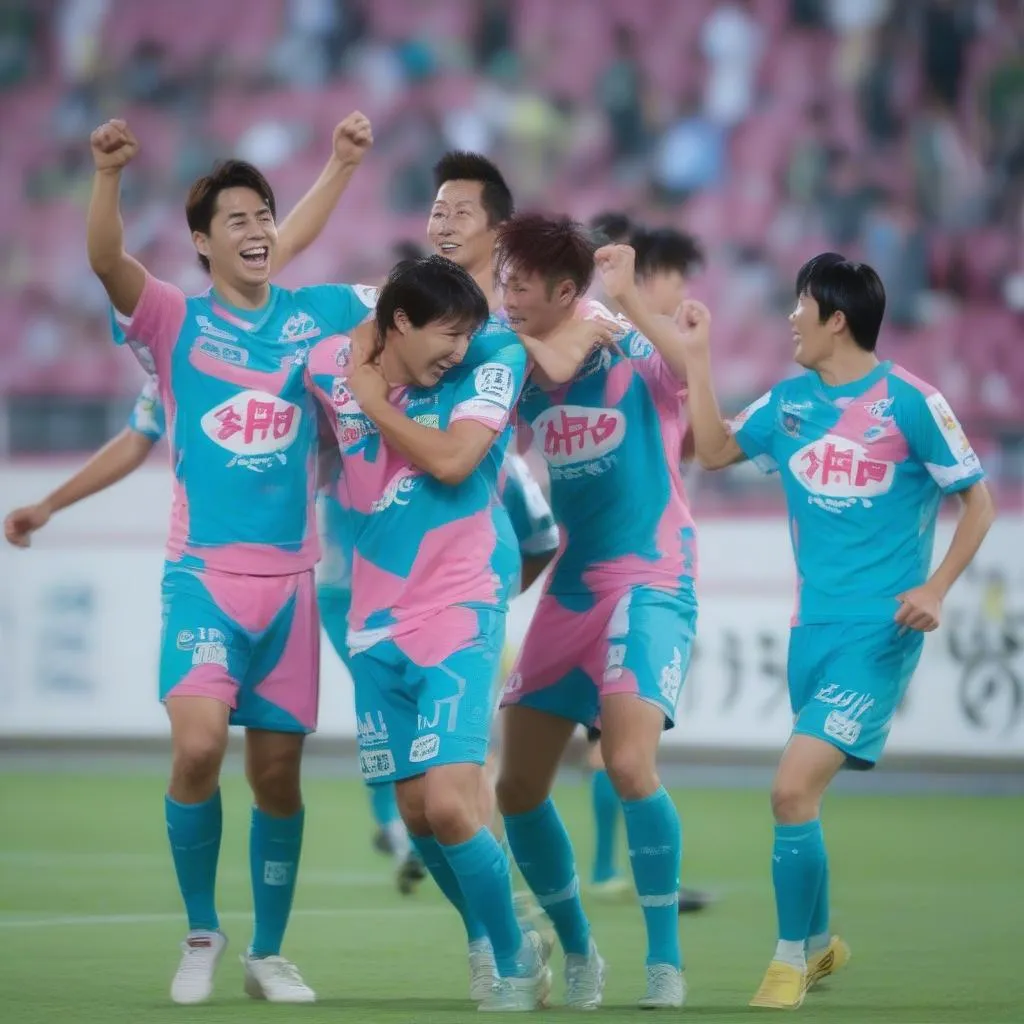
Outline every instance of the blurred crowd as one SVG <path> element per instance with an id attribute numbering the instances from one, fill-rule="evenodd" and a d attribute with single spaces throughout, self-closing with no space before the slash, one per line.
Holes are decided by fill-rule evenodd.
<path id="1" fill-rule="evenodd" d="M 267 171 L 284 212 L 313 181 L 328 153 L 331 127 L 350 109 L 360 108 L 373 119 L 376 143 L 324 238 L 281 276 L 284 284 L 378 280 L 400 244 L 424 236 L 434 160 L 450 147 L 482 150 L 498 160 L 522 208 L 541 207 L 587 218 L 604 209 L 623 209 L 642 222 L 677 226 L 699 236 L 709 259 L 692 292 L 712 305 L 720 381 L 734 408 L 790 369 L 789 311 L 795 270 L 810 253 L 834 248 L 875 264 L 890 293 L 883 351 L 942 388 L 1002 472 L 1019 472 L 1024 376 L 1024 2 L 1016 0 L 335 0 L 7 0 L 0 8 L 0 195 L 7 238 L 0 271 L 0 392 L 29 416 L 34 404 L 123 395 L 139 382 L 132 359 L 107 345 L 104 300 L 85 263 L 84 214 L 90 183 L 89 131 L 108 116 L 127 117 L 143 147 L 126 181 L 124 203 L 129 246 L 153 271 L 193 291 L 205 286 L 181 216 L 185 189 L 217 157 L 235 153 Z"/>

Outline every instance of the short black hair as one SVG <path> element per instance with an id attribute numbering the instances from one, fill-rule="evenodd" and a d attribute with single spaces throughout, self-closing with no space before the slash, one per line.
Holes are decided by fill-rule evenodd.
<path id="1" fill-rule="evenodd" d="M 396 261 L 415 260 L 428 254 L 422 245 L 412 240 L 401 240 L 394 244 L 392 251 L 392 256 Z"/>
<path id="2" fill-rule="evenodd" d="M 237 187 L 248 188 L 257 193 L 266 203 L 276 221 L 276 200 L 272 189 L 264 175 L 252 164 L 241 160 L 229 159 L 216 163 L 210 173 L 197 179 L 190 188 L 185 205 L 186 218 L 190 231 L 208 235 L 221 191 Z M 200 253 L 197 257 L 204 270 L 209 272 L 210 266 L 208 258 Z"/>
<path id="3" fill-rule="evenodd" d="M 635 264 L 637 274 L 646 277 L 661 272 L 676 270 L 685 277 L 697 272 L 703 267 L 705 260 L 703 249 L 695 237 L 670 227 L 662 227 L 650 229 L 640 227 L 634 231 L 629 241 L 636 254 Z"/>
<path id="4" fill-rule="evenodd" d="M 605 211 L 593 216 L 587 224 L 597 245 L 616 244 L 621 244 L 629 242 L 630 238 L 638 228 L 628 214 L 618 211 Z"/>
<path id="5" fill-rule="evenodd" d="M 465 151 L 449 151 L 442 156 L 434 166 L 434 178 L 435 190 L 439 190 L 445 183 L 452 181 L 468 181 L 481 183 L 481 202 L 488 218 L 488 227 L 494 227 L 514 215 L 514 203 L 512 194 L 502 174 L 493 162 L 481 154 Z"/>
<path id="6" fill-rule="evenodd" d="M 495 267 L 498 278 L 503 280 L 507 273 L 515 271 L 539 274 L 546 282 L 549 292 L 561 281 L 570 279 L 580 297 L 585 293 L 593 278 L 595 245 L 582 225 L 565 216 L 551 217 L 540 214 L 527 214 L 514 216 L 499 228 L 495 249 Z"/>
<path id="7" fill-rule="evenodd" d="M 809 259 L 798 271 L 795 290 L 797 298 L 807 295 L 815 299 L 819 308 L 819 322 L 823 323 L 837 311 L 843 313 L 850 333 L 858 347 L 869 352 L 874 352 L 884 314 L 886 301 L 884 286 L 876 271 L 867 264 L 848 260 L 841 253 L 827 252 Z"/>
<path id="8" fill-rule="evenodd" d="M 489 304 L 483 292 L 469 273 L 448 259 L 434 254 L 413 260 L 402 260 L 393 267 L 378 297 L 376 307 L 376 356 L 382 351 L 387 330 L 395 327 L 396 312 L 403 311 L 414 327 L 421 328 L 430 323 L 445 322 L 473 334 L 489 317 Z"/>

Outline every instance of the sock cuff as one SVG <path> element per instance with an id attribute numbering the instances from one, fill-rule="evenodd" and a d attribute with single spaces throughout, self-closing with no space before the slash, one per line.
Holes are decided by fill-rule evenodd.
<path id="1" fill-rule="evenodd" d="M 529 811 L 513 815 L 503 815 L 507 830 L 509 826 L 526 825 L 532 823 L 548 815 L 554 811 L 554 805 L 552 800 L 549 796 L 541 804 Z"/>
<path id="2" fill-rule="evenodd" d="M 175 800 L 168 794 L 165 794 L 165 807 L 169 809 L 172 808 L 177 811 L 181 811 L 186 813 L 221 807 L 221 792 L 219 786 L 212 795 L 207 800 L 196 803 L 182 803 Z"/>
<path id="3" fill-rule="evenodd" d="M 410 832 L 409 837 L 414 848 L 418 851 L 425 862 L 429 862 L 432 854 L 435 857 L 444 855 L 440 845 L 436 837 L 431 834 L 427 835 L 416 835 Z"/>
<path id="4" fill-rule="evenodd" d="M 252 825 L 260 823 L 262 827 L 269 828 L 279 832 L 300 832 L 304 824 L 305 807 L 301 807 L 295 814 L 287 817 L 279 817 L 271 815 L 254 805 L 252 809 Z"/>
<path id="5" fill-rule="evenodd" d="M 782 840 L 791 841 L 805 839 L 815 835 L 821 835 L 821 821 L 817 818 L 806 822 L 795 824 L 775 824 L 775 837 Z"/>
<path id="6" fill-rule="evenodd" d="M 627 814 L 647 805 L 651 805 L 666 799 L 671 800 L 664 786 L 660 786 L 655 792 L 646 797 L 641 798 L 637 800 L 622 800 L 623 811 Z"/>

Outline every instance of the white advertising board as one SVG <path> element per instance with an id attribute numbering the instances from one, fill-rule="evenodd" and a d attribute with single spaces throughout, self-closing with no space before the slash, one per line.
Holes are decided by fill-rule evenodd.
<path id="1" fill-rule="evenodd" d="M 156 694 L 160 609 L 159 584 L 169 487 L 165 468 L 149 465 L 116 488 L 55 518 L 28 551 L 0 548 L 0 737 L 159 737 L 168 731 Z M 679 727 L 666 735 L 666 743 L 727 750 L 775 750 L 784 742 L 791 722 L 785 682 L 786 649 L 795 578 L 783 519 L 715 519 L 700 526 L 700 611 L 697 651 L 680 702 Z M 892 731 L 888 751 L 907 754 L 1024 757 L 1024 525 L 1015 517 L 996 524 L 974 566 L 947 599 L 943 627 L 927 639 L 920 667 Z M 331 737 L 355 737 L 350 681 L 342 665 L 324 642 L 320 734 Z M 5 509 L 42 495 L 66 475 L 66 467 L 19 469 L 0 467 L 0 494 Z M 514 602 L 508 636 L 517 645 L 524 633 L 537 596 L 533 593 Z M 944 552 L 953 524 L 941 524 L 936 550 Z"/>

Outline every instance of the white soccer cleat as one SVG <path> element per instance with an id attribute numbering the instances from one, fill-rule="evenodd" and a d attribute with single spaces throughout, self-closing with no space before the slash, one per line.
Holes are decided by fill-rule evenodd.
<path id="1" fill-rule="evenodd" d="M 683 973 L 671 964 L 658 963 L 647 965 L 647 992 L 638 1002 L 639 1009 L 657 1009 L 680 1008 L 684 1005 L 687 991 L 685 979 Z"/>
<path id="2" fill-rule="evenodd" d="M 263 958 L 253 958 L 246 954 L 240 957 L 245 969 L 244 990 L 251 998 L 276 1003 L 306 1004 L 315 1002 L 316 998 L 315 992 L 305 983 L 295 965 L 281 956 L 270 956 Z"/>
<path id="3" fill-rule="evenodd" d="M 495 980 L 487 997 L 478 1006 L 478 1010 L 484 1012 L 532 1012 L 545 1006 L 551 990 L 552 972 L 547 963 L 548 950 L 539 933 L 531 930 L 525 933 L 524 942 L 530 945 L 536 968 L 531 975 L 520 977 L 500 977 Z"/>
<path id="4" fill-rule="evenodd" d="M 566 1005 L 571 1008 L 581 1010 L 595 1010 L 601 1005 L 605 981 L 606 967 L 605 962 L 599 953 L 592 938 L 587 956 L 576 954 L 566 954 L 565 961 Z"/>
<path id="5" fill-rule="evenodd" d="M 498 978 L 494 956 L 493 949 L 489 940 L 485 938 L 472 941 L 469 946 L 470 999 L 475 1002 L 480 1003 L 490 996 L 492 989 Z"/>
<path id="6" fill-rule="evenodd" d="M 185 1005 L 202 1003 L 209 999 L 213 991 L 213 979 L 219 961 L 227 945 L 227 938 L 221 931 L 191 931 L 181 945 L 182 956 L 171 986 L 170 995 L 175 1003 Z"/>

